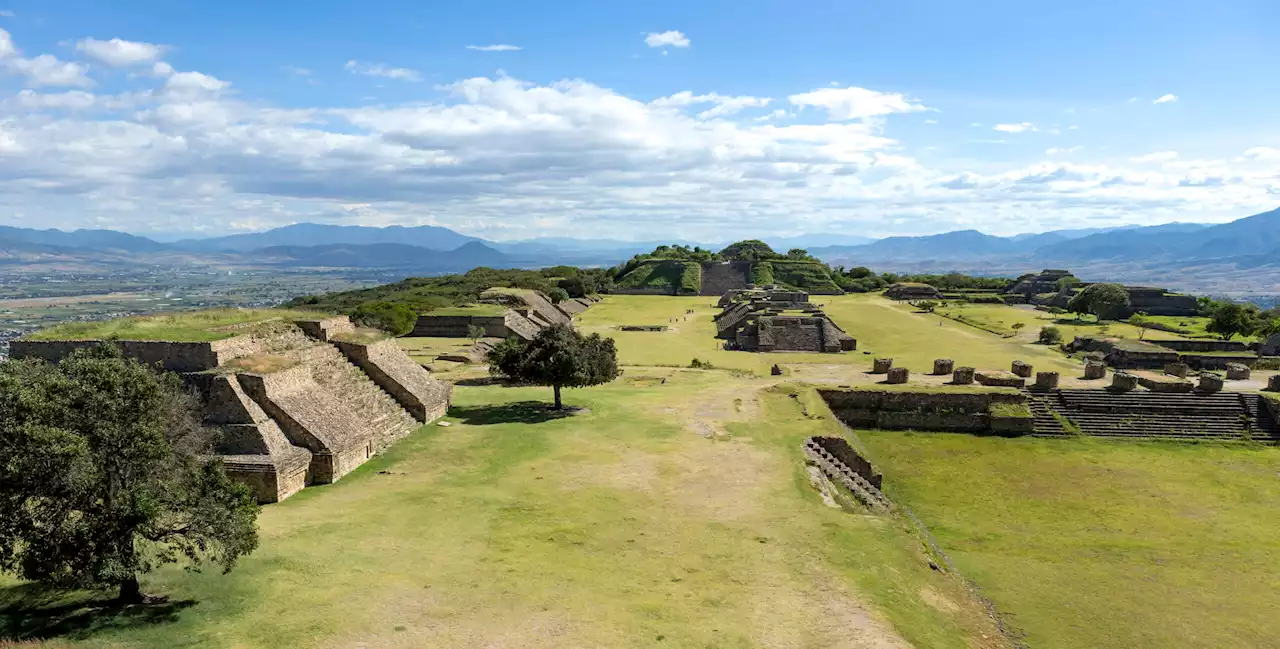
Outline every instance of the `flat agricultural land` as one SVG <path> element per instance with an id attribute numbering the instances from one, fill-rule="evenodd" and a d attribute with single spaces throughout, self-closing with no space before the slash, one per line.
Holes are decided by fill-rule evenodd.
<path id="1" fill-rule="evenodd" d="M 458 380 L 448 427 L 426 426 L 334 485 L 312 487 L 261 512 L 261 547 L 228 575 L 166 567 L 143 578 L 143 588 L 169 601 L 127 613 L 112 613 L 93 594 L 44 595 L 27 585 L 0 580 L 0 637 L 56 638 L 52 646 L 167 648 L 172 647 L 682 647 L 1012 648 L 962 576 L 972 581 L 1033 647 L 1264 647 L 1280 634 L 1276 528 L 1280 450 L 1091 440 L 998 439 L 944 434 L 858 431 L 853 438 L 883 471 L 889 495 L 919 516 L 960 571 L 933 570 L 924 537 L 904 513 L 881 515 L 828 503 L 812 488 L 798 448 L 808 435 L 848 435 L 817 397 L 813 385 L 872 385 L 882 377 L 866 374 L 875 355 L 913 369 L 912 383 L 947 390 L 922 376 L 939 356 L 979 368 L 1006 369 L 1014 358 L 1072 374 L 1080 364 L 1046 347 L 993 334 L 872 295 L 814 298 L 859 344 L 859 351 L 841 354 L 758 354 L 724 351 L 714 336 L 712 297 L 612 296 L 578 316 L 582 330 L 616 338 L 625 374 L 609 385 L 565 391 L 566 404 L 585 409 L 568 417 L 545 409 L 551 389 L 490 385 L 481 367 L 451 366 L 447 376 Z M 437 352 L 471 345 L 471 340 L 405 338 L 399 343 L 424 364 Z M 621 332 L 625 324 L 667 324 L 666 332 Z M 688 369 L 694 357 L 716 369 Z"/>
<path id="2" fill-rule="evenodd" d="M 41 330 L 26 337 L 33 340 L 96 340 L 114 337 L 124 340 L 158 340 L 192 342 L 213 341 L 231 337 L 240 332 L 242 328 L 269 321 L 314 318 L 322 318 L 328 315 L 313 312 L 277 309 L 216 309 L 212 310 L 139 316 L 94 322 L 70 322 Z"/>
<path id="3" fill-rule="evenodd" d="M 1082 647 L 1165 648 L 1271 647 L 1280 635 L 1280 618 L 1267 612 L 1280 610 L 1280 539 L 1275 532 L 1280 513 L 1280 449 L 1095 440 L 1006 439 L 944 434 L 858 431 L 884 476 L 889 496 L 922 517 L 961 573 L 974 580 L 1033 647 L 1071 649 Z"/>

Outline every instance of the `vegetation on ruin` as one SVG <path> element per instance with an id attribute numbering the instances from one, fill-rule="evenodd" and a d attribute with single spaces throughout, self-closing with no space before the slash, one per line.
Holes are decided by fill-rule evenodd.
<path id="1" fill-rule="evenodd" d="M 615 283 L 619 288 L 630 289 L 657 288 L 677 289 L 680 294 L 697 294 L 701 285 L 701 262 L 744 261 L 751 262 L 750 282 L 759 285 L 776 284 L 785 287 L 825 294 L 838 293 L 841 289 L 828 266 L 810 255 L 803 249 L 793 249 L 784 254 L 773 251 L 766 243 L 756 240 L 735 242 L 718 253 L 695 247 L 659 245 L 653 252 L 638 254 L 612 271 Z"/>
<path id="2" fill-rule="evenodd" d="M 1129 293 L 1121 284 L 1100 283 L 1089 285 L 1072 297 L 1067 307 L 1068 311 L 1082 315 L 1090 314 L 1100 321 L 1104 319 L 1117 319 L 1123 309 L 1129 305 Z"/>
<path id="3" fill-rule="evenodd" d="M 1275 482 L 1280 456 L 1275 449 L 1149 442 L 1140 443 L 1078 438 L 1067 439 L 1005 438 L 858 431 L 874 465 L 884 473 L 887 494 L 923 519 L 962 574 L 974 581 L 1032 647 L 1072 649 L 1080 647 L 1131 648 L 1265 646 L 1280 633 L 1280 621 L 1258 612 L 1280 608 L 1280 594 L 1273 586 L 1280 574 L 1274 559 L 1280 545 L 1271 529 L 1280 495 Z"/>
<path id="4" fill-rule="evenodd" d="M 444 316 L 484 316 L 488 317 L 497 316 L 501 316 L 508 308 L 500 304 L 480 303 L 475 303 L 450 307 L 446 307 L 430 311 L 427 315 Z"/>
<path id="5" fill-rule="evenodd" d="M 216 309 L 210 310 L 140 316 L 93 322 L 68 322 L 30 334 L 25 338 L 33 340 L 156 340 L 182 342 L 206 342 L 228 338 L 247 331 L 255 325 L 273 322 L 323 318 L 332 314 L 314 310 L 284 309 Z"/>
<path id="6" fill-rule="evenodd" d="M 1022 403 L 1009 403 L 999 402 L 988 405 L 988 414 L 993 417 L 1002 418 L 1019 418 L 1028 419 L 1034 417 L 1028 406 Z"/>
<path id="7" fill-rule="evenodd" d="M 539 270 L 532 270 L 477 268 L 462 274 L 428 277 L 408 278 L 402 281 L 370 288 L 333 293 L 321 296 L 303 296 L 290 301 L 285 305 L 291 307 L 323 310 L 350 314 L 363 303 L 386 301 L 405 304 L 417 312 L 424 313 L 446 307 L 465 305 L 477 302 L 484 291 L 496 287 L 531 289 L 549 293 L 567 279 L 578 278 L 594 292 L 608 290 L 612 285 L 612 275 L 605 269 L 583 269 L 567 266 L 558 266 Z"/>
<path id="8" fill-rule="evenodd" d="M 681 294 L 696 294 L 699 290 L 701 282 L 701 266 L 691 261 L 658 259 L 640 262 L 631 270 L 616 278 L 616 287 L 623 289 L 662 289 L 673 290 Z"/>
<path id="9" fill-rule="evenodd" d="M 209 561 L 228 572 L 257 547 L 257 506 L 246 486 L 230 481 L 219 460 L 208 457 L 214 434 L 200 423 L 200 406 L 174 373 L 160 375 L 137 361 L 125 359 L 114 346 L 79 350 L 57 365 L 34 361 L 0 362 L 0 570 L 59 590 L 114 588 L 122 605 L 142 602 L 139 576 L 167 564 L 182 562 L 190 569 Z"/>
<path id="10" fill-rule="evenodd" d="M 413 330 L 417 319 L 417 314 L 411 307 L 402 303 L 386 301 L 371 301 L 362 304 L 353 311 L 350 316 L 352 322 L 360 326 L 367 327 L 384 331 L 394 336 L 402 336 Z"/>

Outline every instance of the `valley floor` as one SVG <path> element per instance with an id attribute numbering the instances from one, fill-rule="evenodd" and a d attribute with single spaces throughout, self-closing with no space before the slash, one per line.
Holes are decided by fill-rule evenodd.
<path id="1" fill-rule="evenodd" d="M 333 485 L 313 487 L 262 511 L 260 548 L 228 575 L 165 569 L 145 577 L 143 587 L 169 601 L 121 615 L 95 609 L 93 595 L 45 596 L 28 585 L 0 581 L 0 637 L 50 638 L 47 646 L 124 647 L 776 647 L 923 648 L 1015 646 L 959 574 L 933 569 L 921 534 L 904 514 L 879 516 L 827 506 L 811 485 L 798 448 L 808 435 L 846 434 L 808 385 L 876 381 L 866 372 L 873 356 L 889 356 L 921 375 L 938 356 L 983 368 L 1006 368 L 1014 358 L 1071 375 L 1079 364 L 1045 347 L 999 336 L 868 295 L 816 299 L 859 343 L 859 352 L 836 355 L 727 352 L 712 337 L 712 298 L 610 297 L 582 315 L 580 327 L 617 338 L 625 375 L 610 385 L 566 392 L 566 402 L 586 411 L 563 417 L 544 408 L 550 389 L 488 386 L 482 370 L 449 365 L 458 384 L 447 427 L 427 426 Z M 1273 448 L 1189 446 L 1084 440 L 994 439 L 955 435 L 857 431 L 854 435 L 884 473 L 888 493 L 927 524 L 960 573 L 974 582 L 1031 647 L 1262 647 L 1280 632 L 1275 616 L 1276 542 L 1264 533 L 1280 514 L 1280 452 Z M 668 324 L 668 333 L 619 332 L 621 324 Z M 695 357 L 716 369 L 688 369 Z M 784 366 L 784 377 L 769 376 L 774 362 Z"/>

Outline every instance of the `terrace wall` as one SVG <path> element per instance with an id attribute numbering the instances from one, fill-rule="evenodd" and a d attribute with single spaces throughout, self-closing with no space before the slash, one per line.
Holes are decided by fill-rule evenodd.
<path id="1" fill-rule="evenodd" d="M 449 407 L 453 385 L 432 378 L 426 370 L 403 351 L 394 340 L 384 340 L 370 345 L 339 341 L 335 343 L 340 351 L 352 362 L 362 369 L 372 381 L 389 394 L 419 422 L 429 422 L 443 416 Z"/>
<path id="2" fill-rule="evenodd" d="M 955 393 L 863 390 L 843 390 L 819 389 L 819 393 L 838 419 L 853 428 L 904 429 L 980 433 L 993 431 L 992 421 L 987 411 L 993 403 L 1026 403 L 1026 396 L 1018 392 L 993 392 L 987 393 L 959 392 Z M 1002 420 L 1000 428 L 1004 433 L 1015 430 Z M 1016 432 L 1028 432 L 1030 419 L 1027 426 Z"/>
<path id="3" fill-rule="evenodd" d="M 477 326 L 483 328 L 485 337 L 506 338 L 513 334 L 506 324 L 506 314 L 487 316 L 453 316 L 424 314 L 419 316 L 413 330 L 409 335 L 416 337 L 435 337 L 468 338 L 470 326 Z"/>

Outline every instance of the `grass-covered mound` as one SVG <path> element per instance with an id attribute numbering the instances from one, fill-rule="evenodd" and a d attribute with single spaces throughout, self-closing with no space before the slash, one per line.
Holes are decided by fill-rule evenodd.
<path id="1" fill-rule="evenodd" d="M 767 274 L 773 281 L 755 283 L 762 284 L 777 284 L 790 288 L 795 288 L 814 294 L 839 294 L 843 292 L 835 282 L 828 266 L 818 261 L 802 261 L 782 259 L 758 262 L 753 266 L 753 279 L 755 275 L 755 268 L 768 269 L 760 274 Z"/>
<path id="2" fill-rule="evenodd" d="M 282 309 L 216 309 L 210 310 L 140 316 L 93 322 L 68 322 L 30 334 L 26 338 L 30 340 L 99 340 L 106 339 L 187 342 L 208 342 L 232 337 L 255 325 L 269 322 L 324 318 L 333 314 L 311 310 Z"/>
<path id="3" fill-rule="evenodd" d="M 615 278 L 615 288 L 623 290 L 639 289 L 644 290 L 660 289 L 673 294 L 697 295 L 701 286 L 701 264 L 694 261 L 655 259 L 640 262 L 624 275 Z"/>

